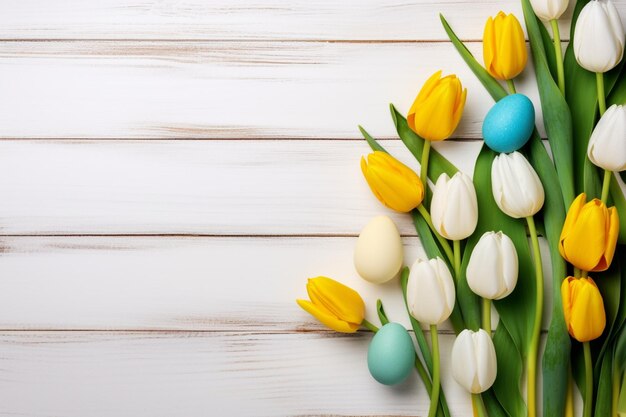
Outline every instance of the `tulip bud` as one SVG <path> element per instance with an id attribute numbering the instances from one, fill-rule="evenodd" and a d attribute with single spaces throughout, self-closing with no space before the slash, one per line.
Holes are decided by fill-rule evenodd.
<path id="1" fill-rule="evenodd" d="M 310 301 L 304 300 L 296 300 L 299 306 L 315 317 L 326 326 L 333 330 L 344 333 L 353 333 L 357 331 L 364 319 L 365 313 L 365 306 L 364 302 L 358 293 L 352 289 L 332 279 L 325 277 L 316 277 L 308 280 L 307 289 Z"/>
<path id="2" fill-rule="evenodd" d="M 513 218 L 523 218 L 531 216 L 537 213 L 543 205 L 544 201 L 544 189 L 538 176 L 528 161 L 518 152 L 514 152 L 510 154 L 500 154 L 494 159 L 491 172 L 492 188 L 494 199 L 501 211 Z"/>
<path id="3" fill-rule="evenodd" d="M 478 209 L 476 192 L 471 178 L 461 172 L 457 172 L 451 179 L 448 175 L 444 173 L 439 176 L 434 189 L 430 208 L 432 220 L 435 228 L 439 234 L 447 239 L 454 240 L 461 240 L 466 238 L 472 234 L 476 227 L 478 219 Z"/>
<path id="4" fill-rule="evenodd" d="M 576 59 L 580 66 L 592 72 L 603 73 L 612 69 L 622 60 L 625 38 L 624 31 L 618 11 L 610 0 L 593 0 L 586 4 L 580 12 L 574 31 L 573 48 Z"/>
<path id="5" fill-rule="evenodd" d="M 567 214 L 559 241 L 559 250 L 563 258 L 576 267 L 585 271 L 605 271 L 610 265 L 613 258 L 619 232 L 619 218 L 615 207 L 607 208 L 605 204 L 596 198 L 586 203 L 586 196 L 583 192 L 572 203 Z"/>
<path id="6" fill-rule="evenodd" d="M 585 342 L 593 340 L 599 337 L 603 333 L 606 323 L 606 316 L 602 296 L 594 281 L 590 278 L 579 278 L 569 277 L 562 282 L 561 291 L 565 322 L 569 332 L 572 337 L 581 342 Z"/>
<path id="7" fill-rule="evenodd" d="M 423 86 L 411 107 L 407 116 L 407 121 L 410 128 L 421 137 L 430 141 L 439 141 L 444 140 L 451 136 L 459 123 L 463 112 L 466 99 L 467 90 L 463 88 L 461 82 L 454 74 L 441 78 L 442 71 L 438 71 L 429 78 Z"/>
<path id="8" fill-rule="evenodd" d="M 515 288 L 518 277 L 518 258 L 515 246 L 510 238 L 502 232 L 485 232 L 472 251 L 466 272 L 467 282 L 472 291 L 483 298 L 499 300 L 509 295 Z"/>
<path id="9" fill-rule="evenodd" d="M 443 260 L 437 258 L 435 259 L 425 260 L 419 259 L 414 263 L 411 269 L 407 285 L 407 301 L 410 313 L 415 319 L 422 323 L 430 325 L 436 325 L 441 323 L 447 319 L 451 314 L 453 310 L 455 302 L 455 290 L 453 280 L 449 270 Z"/>
<path id="10" fill-rule="evenodd" d="M 618 105 L 614 104 L 608 108 L 597 124 L 590 138 L 587 151 L 588 157 L 593 164 L 606 170 L 617 172 L 626 170 L 626 105 Z"/>
<path id="11" fill-rule="evenodd" d="M 475 332 L 465 328 L 456 338 L 452 348 L 451 359 L 451 364 L 454 380 L 472 394 L 476 394 L 481 393 L 489 389 L 495 381 L 497 374 L 497 362 L 495 348 L 492 339 L 485 330 L 481 329 Z"/>
<path id="12" fill-rule="evenodd" d="M 373 193 L 381 203 L 394 210 L 401 212 L 408 212 L 420 205 L 424 197 L 424 190 L 422 182 L 417 174 L 392 156 L 384 152 L 376 151 L 368 155 L 367 162 L 364 157 L 361 158 L 361 168 L 364 176 Z"/>
<path id="13" fill-rule="evenodd" d="M 528 56 L 524 33 L 520 24 L 514 15 L 511 14 L 507 15 L 501 11 L 495 18 L 489 17 L 485 26 L 483 38 L 483 53 L 484 63 L 487 70 L 492 76 L 501 80 L 509 80 L 514 78 L 522 72 L 527 62 Z"/>
<path id="14" fill-rule="evenodd" d="M 569 0 L 530 0 L 533 9 L 535 13 L 541 20 L 546 21 L 550 21 L 555 19 L 559 19 L 566 10 L 569 4 Z"/>

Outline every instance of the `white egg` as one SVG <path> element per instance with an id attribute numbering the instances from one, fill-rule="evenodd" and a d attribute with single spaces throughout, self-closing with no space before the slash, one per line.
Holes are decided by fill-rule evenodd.
<path id="1" fill-rule="evenodd" d="M 355 267 L 359 275 L 367 281 L 378 284 L 384 283 L 396 277 L 400 271 L 403 263 L 403 248 L 400 234 L 394 222 L 388 216 L 379 216 L 372 219 L 362 230 L 357 241 L 354 254 L 354 261 Z"/>

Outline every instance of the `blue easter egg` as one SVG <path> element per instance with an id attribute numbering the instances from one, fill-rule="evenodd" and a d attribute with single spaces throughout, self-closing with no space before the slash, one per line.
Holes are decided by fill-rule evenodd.
<path id="1" fill-rule="evenodd" d="M 388 323 L 382 327 L 374 336 L 369 346 L 367 359 L 370 373 L 378 382 L 387 385 L 395 385 L 405 380 L 413 368 L 415 359 L 415 349 L 411 338 L 406 329 L 401 325 L 397 323 Z"/>
<path id="2" fill-rule="evenodd" d="M 514 94 L 505 97 L 496 103 L 489 111 L 484 120 L 482 128 L 482 132 L 484 140 L 488 147 L 497 152 L 504 153 L 509 153 L 518 150 L 526 144 L 530 137 L 534 128 L 535 114 L 533 104 L 525 95 L 519 94 Z"/>

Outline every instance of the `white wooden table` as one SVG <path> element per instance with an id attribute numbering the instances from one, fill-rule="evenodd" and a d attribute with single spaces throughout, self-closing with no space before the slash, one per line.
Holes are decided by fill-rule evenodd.
<path id="1" fill-rule="evenodd" d="M 404 235 L 408 263 L 417 256 L 420 246 L 408 219 L 385 210 L 370 193 L 359 171 L 359 157 L 369 151 L 355 126 L 362 124 L 405 162 L 417 165 L 397 141 L 388 111 L 390 101 L 405 113 L 423 81 L 436 69 L 457 73 L 469 90 L 466 112 L 455 139 L 436 147 L 468 173 L 478 150 L 481 121 L 492 102 L 451 46 L 439 24 L 440 11 L 479 58 L 484 20 L 501 9 L 521 15 L 519 1 L 283 0 L 69 0 L 63 1 L 1 0 L 0 5 L 0 416 L 133 416 L 426 415 L 427 395 L 416 376 L 397 388 L 382 387 L 369 376 L 365 360 L 370 333 L 342 336 L 326 330 L 295 305 L 294 298 L 305 296 L 306 277 L 329 275 L 358 289 L 369 304 L 368 318 L 375 320 L 373 303 L 381 297 L 392 319 L 407 323 L 396 282 L 378 288 L 359 280 L 352 266 L 352 249 L 361 227 L 375 214 L 392 215 Z M 454 416 L 471 416 L 467 395 L 450 379 L 448 363 L 443 360 L 444 384 Z M 529 74 L 521 79 L 518 87 L 538 104 L 535 84 Z M 449 354 L 453 335 L 443 328 L 443 358 Z M 622 16 L 626 16 L 626 0 L 616 0 Z"/>

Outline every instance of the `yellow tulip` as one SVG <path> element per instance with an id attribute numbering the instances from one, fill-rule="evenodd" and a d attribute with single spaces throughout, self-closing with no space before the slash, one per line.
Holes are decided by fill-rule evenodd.
<path id="1" fill-rule="evenodd" d="M 604 271 L 609 267 L 613 258 L 619 231 L 619 218 L 615 207 L 608 208 L 598 198 L 586 203 L 586 196 L 583 192 L 574 200 L 569 209 L 563 227 L 559 242 L 559 250 L 563 258 L 579 269 L 586 271 Z"/>
<path id="2" fill-rule="evenodd" d="M 501 11 L 495 18 L 489 17 L 485 26 L 483 38 L 483 54 L 485 66 L 488 72 L 494 77 L 501 80 L 511 80 L 521 73 L 526 65 L 528 57 L 525 40 L 524 33 L 520 24 L 514 15 L 511 14 L 507 15 Z"/>
<path id="3" fill-rule="evenodd" d="M 581 342 L 585 342 L 593 340 L 599 337 L 604 330 L 606 323 L 606 316 L 602 296 L 595 283 L 591 278 L 579 278 L 569 277 L 562 282 L 561 291 L 565 321 L 566 325 L 571 336 Z"/>
<path id="4" fill-rule="evenodd" d="M 411 107 L 407 116 L 407 121 L 410 128 L 421 137 L 430 141 L 441 141 L 450 137 L 460 122 L 466 100 L 467 90 L 463 88 L 461 82 L 454 74 L 441 78 L 442 71 L 438 71 L 429 78 L 420 91 Z"/>
<path id="5" fill-rule="evenodd" d="M 380 151 L 376 151 L 367 156 L 367 163 L 363 156 L 361 160 L 361 168 L 367 182 L 375 196 L 386 206 L 394 210 L 401 212 L 408 212 L 420 205 L 424 197 L 424 187 L 418 175 L 412 170 L 389 154 Z"/>
<path id="6" fill-rule="evenodd" d="M 296 300 L 299 306 L 319 320 L 324 325 L 336 331 L 346 333 L 353 333 L 357 331 L 364 319 L 365 313 L 365 306 L 364 302 L 358 293 L 352 289 L 330 278 L 324 277 L 308 279 L 307 290 L 310 300 Z"/>

